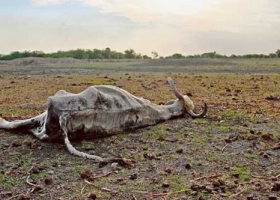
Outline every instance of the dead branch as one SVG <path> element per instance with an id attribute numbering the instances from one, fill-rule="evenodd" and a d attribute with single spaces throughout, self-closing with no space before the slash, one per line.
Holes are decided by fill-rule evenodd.
<path id="1" fill-rule="evenodd" d="M 275 176 L 262 176 L 256 175 L 252 175 L 252 177 L 262 179 L 270 180 L 274 178 L 278 179 L 276 178 L 280 177 L 280 174 L 279 174 Z"/>
<path id="2" fill-rule="evenodd" d="M 136 190 L 132 191 L 132 192 L 144 194 L 148 194 L 150 192 L 145 191 L 141 191 Z"/>
<path id="3" fill-rule="evenodd" d="M 229 199 L 231 199 L 235 198 L 247 190 L 244 189 L 239 192 L 230 196 Z"/>
<path id="4" fill-rule="evenodd" d="M 91 182 L 90 182 L 85 179 L 84 181 L 89 185 L 90 185 L 102 191 L 114 193 L 117 193 L 117 191 L 104 187 L 101 187 Z"/>

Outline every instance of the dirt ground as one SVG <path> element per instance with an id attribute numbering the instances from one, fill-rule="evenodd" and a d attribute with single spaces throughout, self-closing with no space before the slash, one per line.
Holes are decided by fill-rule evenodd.
<path id="1" fill-rule="evenodd" d="M 117 156 L 128 158 L 134 162 L 109 163 L 105 165 L 70 155 L 62 143 L 40 142 L 30 134 L 0 130 L 0 199 L 128 199 L 132 200 L 149 199 L 272 199 L 280 199 L 280 73 L 280 61 L 275 59 L 230 60 L 200 59 L 172 60 L 108 60 L 104 61 L 90 60 L 81 61 L 73 59 L 47 59 L 29 58 L 0 62 L 0 116 L 8 120 L 22 119 L 32 117 L 43 112 L 46 106 L 47 97 L 53 95 L 57 90 L 62 89 L 76 93 L 81 91 L 90 85 L 101 84 L 115 85 L 123 88 L 131 93 L 148 99 L 155 103 L 162 103 L 174 98 L 165 80 L 169 75 L 173 78 L 179 90 L 190 95 L 198 112 L 205 101 L 210 110 L 204 119 L 178 118 L 153 126 L 101 139 L 76 141 L 72 143 L 79 150 L 104 157 Z"/>

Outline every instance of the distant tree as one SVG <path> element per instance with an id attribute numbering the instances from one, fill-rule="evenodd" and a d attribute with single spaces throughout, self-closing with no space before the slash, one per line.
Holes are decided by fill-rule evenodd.
<path id="1" fill-rule="evenodd" d="M 136 54 L 134 50 L 132 49 L 128 49 L 130 50 L 126 50 L 124 51 L 125 53 L 124 57 L 130 59 L 135 58 Z"/>
<path id="2" fill-rule="evenodd" d="M 275 54 L 276 54 L 276 57 L 280 58 L 280 49 L 278 49 Z"/>
<path id="3" fill-rule="evenodd" d="M 111 49 L 107 47 L 105 50 L 104 55 L 104 56 L 106 59 L 110 59 L 111 57 Z"/>
<path id="4" fill-rule="evenodd" d="M 114 51 L 113 56 L 112 58 L 117 59 L 123 59 L 124 58 L 124 54 L 120 52 L 115 52 Z"/>
<path id="5" fill-rule="evenodd" d="M 79 49 L 64 51 L 59 51 L 51 53 L 45 53 L 42 51 L 25 51 L 21 52 L 17 51 L 12 52 L 6 55 L 0 54 L 0 60 L 10 60 L 18 58 L 33 57 L 42 57 L 59 58 L 63 58 L 70 57 L 78 59 L 122 59 L 126 58 L 131 59 L 150 59 L 153 57 L 154 59 L 159 58 L 163 59 L 163 56 L 159 57 L 158 53 L 154 51 L 152 53 L 152 57 L 145 55 L 142 56 L 140 53 L 137 53 L 132 49 L 125 50 L 124 53 L 115 51 L 113 51 L 108 47 L 103 50 L 96 49 L 90 50 L 92 49 Z M 265 54 L 253 54 L 237 55 L 233 54 L 228 57 L 225 55 L 217 54 L 216 51 L 212 52 L 208 52 L 201 54 L 197 54 L 184 56 L 180 53 L 176 53 L 170 56 L 164 57 L 174 59 L 187 58 L 218 58 L 216 59 L 225 58 L 280 58 L 280 48 L 275 53 L 271 53 L 267 55 Z"/>
<path id="6" fill-rule="evenodd" d="M 102 51 L 97 49 L 94 49 L 92 52 L 92 59 L 102 59 L 105 57 L 102 55 Z"/>
<path id="7" fill-rule="evenodd" d="M 176 53 L 174 54 L 170 57 L 168 58 L 179 59 L 184 58 L 184 56 L 182 54 Z"/>
<path id="8" fill-rule="evenodd" d="M 10 54 L 10 55 L 12 59 L 21 58 L 22 56 L 22 55 L 19 51 L 15 51 Z"/>
<path id="9" fill-rule="evenodd" d="M 276 53 L 270 53 L 269 56 L 271 58 L 275 58 L 276 57 Z"/>
<path id="10" fill-rule="evenodd" d="M 153 59 L 159 58 L 157 57 L 159 56 L 157 52 L 153 51 L 151 53 L 153 57 Z"/>
<path id="11" fill-rule="evenodd" d="M 201 57 L 206 58 L 215 58 L 216 56 L 216 52 L 215 51 L 213 52 L 203 53 L 201 56 Z"/>
<path id="12" fill-rule="evenodd" d="M 135 55 L 136 60 L 137 59 L 141 59 L 142 57 L 143 56 L 139 53 Z"/>
<path id="13" fill-rule="evenodd" d="M 152 58 L 146 55 L 143 55 L 142 58 L 145 59 L 150 59 Z"/>

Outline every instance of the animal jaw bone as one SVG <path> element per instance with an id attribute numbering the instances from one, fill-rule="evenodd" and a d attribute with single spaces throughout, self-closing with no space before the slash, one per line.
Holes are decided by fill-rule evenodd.
<path id="1" fill-rule="evenodd" d="M 167 80 L 173 92 L 178 99 L 171 101 L 164 105 L 153 104 L 148 100 L 137 97 L 122 89 L 114 86 L 104 85 L 100 85 L 92 86 L 78 94 L 69 93 L 63 90 L 58 91 L 55 95 L 48 98 L 47 109 L 44 113 L 30 119 L 22 120 L 17 120 L 10 122 L 0 118 L 0 129 L 15 130 L 22 130 L 33 133 L 34 136 L 41 140 L 48 139 L 62 139 L 70 153 L 78 156 L 93 159 L 99 161 L 107 161 L 111 159 L 104 159 L 98 156 L 88 154 L 78 151 L 71 145 L 70 140 L 74 138 L 101 137 L 107 136 L 128 130 L 153 125 L 171 118 L 181 116 L 188 114 L 193 117 L 203 117 L 207 112 L 207 104 L 205 103 L 204 109 L 201 113 L 197 114 L 193 111 L 194 107 L 193 102 L 187 95 L 180 94 L 175 85 L 173 80 L 169 77 Z"/>

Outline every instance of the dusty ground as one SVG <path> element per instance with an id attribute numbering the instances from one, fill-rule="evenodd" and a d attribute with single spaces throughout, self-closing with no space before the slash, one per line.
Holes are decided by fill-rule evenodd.
<path id="1" fill-rule="evenodd" d="M 184 118 L 171 120 L 155 126 L 96 140 L 75 142 L 74 145 L 80 150 L 105 157 L 113 155 L 132 159 L 134 163 L 128 166 L 123 163 L 103 165 L 87 160 L 69 155 L 62 143 L 43 143 L 28 134 L 0 131 L 0 199 L 7 199 L 280 199 L 280 89 L 280 63 L 278 59 L 238 60 L 181 60 L 117 61 L 79 61 L 72 59 L 38 59 L 30 58 L 0 63 L 0 112 L 3 117 L 10 120 L 26 118 L 39 114 L 44 110 L 47 97 L 54 94 L 58 89 L 65 89 L 72 92 L 80 92 L 91 84 L 110 84 L 119 86 L 138 96 L 142 96 L 156 103 L 161 103 L 174 98 L 166 82 L 166 77 L 171 76 L 175 81 L 179 90 L 189 94 L 199 109 L 203 102 L 208 102 L 209 112 L 205 118 L 199 119 Z"/>

